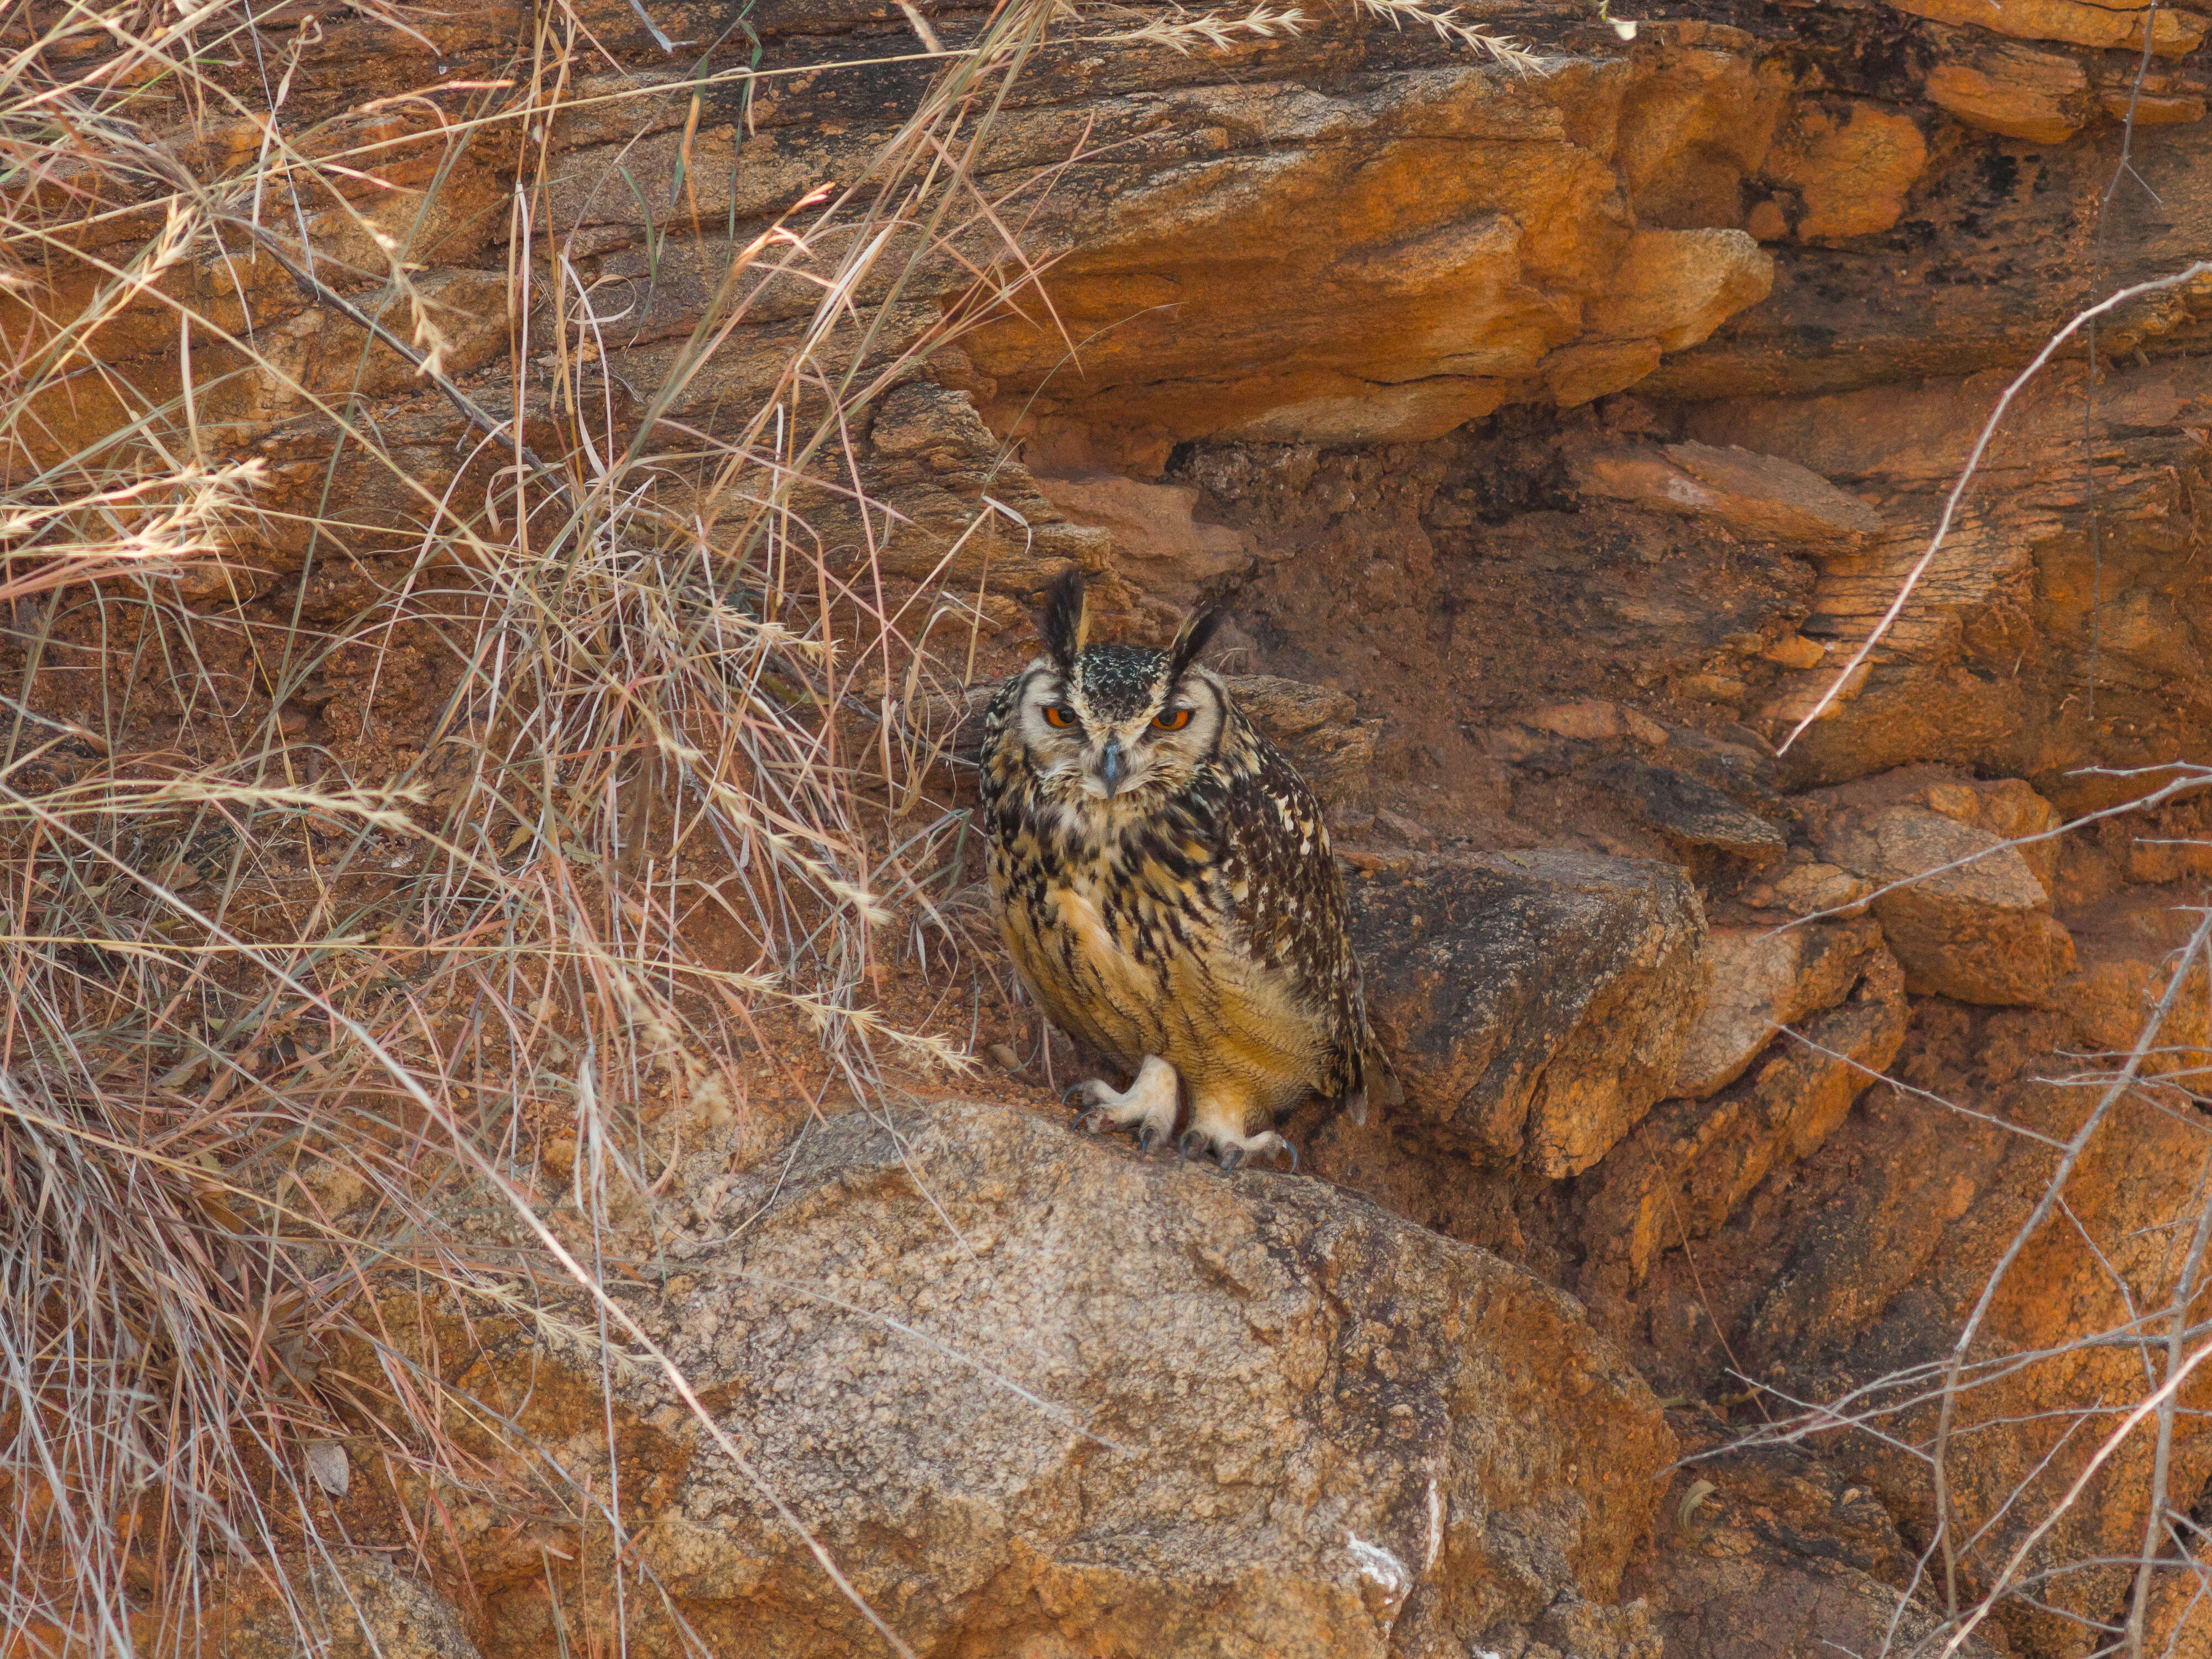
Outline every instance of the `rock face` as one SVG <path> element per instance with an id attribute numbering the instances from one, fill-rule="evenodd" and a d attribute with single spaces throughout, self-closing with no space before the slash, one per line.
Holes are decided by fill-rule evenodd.
<path id="1" fill-rule="evenodd" d="M 1144 483 L 1110 472 L 1068 477 L 1040 472 L 1036 480 L 1038 491 L 1073 523 L 1104 531 L 1111 540 L 1112 556 L 1143 592 L 1165 608 L 1190 605 L 1227 577 L 1248 573 L 1258 561 L 1248 538 L 1224 526 L 1196 522 L 1192 513 L 1201 494 L 1195 486 Z"/>
<path id="2" fill-rule="evenodd" d="M 1941 1622 L 1927 1609 L 1900 1602 L 1897 1586 L 1911 1572 L 1906 1547 L 1874 1493 L 1798 1449 L 1765 1448 L 1700 1457 L 1688 1465 L 1669 1490 L 1665 1523 L 1671 1530 L 1647 1590 L 1668 1655 L 1693 1654 L 1717 1659 L 1771 1659 L 1771 1656 L 1838 1649 L 1863 1655 L 1881 1651 L 1886 1641 L 1902 1644 L 1941 1638 Z M 1993 1650 L 1975 1639 L 1960 1649 L 1972 1659 L 1984 1659 Z M 1719 1440 L 1709 1422 L 1691 1426 L 1698 1440 Z"/>
<path id="3" fill-rule="evenodd" d="M 1669 866 L 1555 853 L 1409 859 L 1361 872 L 1353 887 L 1354 933 L 1367 968 L 1370 1016 L 1396 1059 L 1411 1114 L 1437 1142 L 1486 1164 L 1521 1163 L 1550 1178 L 1574 1174 L 1600 1159 L 1668 1089 L 1705 993 L 1704 918 L 1690 884 Z"/>
<path id="4" fill-rule="evenodd" d="M 1737 228 L 1638 226 L 1606 152 L 1628 84 L 1585 70 L 1514 81 L 1471 64 L 1384 83 L 1186 86 L 1168 96 L 1123 94 L 1099 104 L 1101 155 L 1071 174 L 1058 207 L 1079 214 L 1087 230 L 1050 274 L 1054 325 L 994 324 L 966 346 L 993 391 L 986 416 L 1050 437 L 1055 428 L 1116 428 L 1158 433 L 1164 443 L 1204 436 L 1340 442 L 1434 437 L 1504 403 L 1534 398 L 1577 405 L 1632 384 L 1767 292 L 1771 258 Z M 1700 99 L 1706 120 L 1770 127 L 1779 100 L 1773 85 L 1716 55 Z M 1087 339 L 1081 381 L 1059 375 L 1069 338 Z M 1251 367 L 1231 379 L 1218 373 L 1224 358 Z"/>
<path id="5" fill-rule="evenodd" d="M 1715 1232 L 1768 1177 L 1808 1157 L 1840 1126 L 1852 1104 L 1893 1060 L 1906 1033 L 1907 1014 L 1900 973 L 1883 952 L 1868 958 L 1865 976 L 1849 1004 L 1808 1022 L 1797 1039 L 1784 1038 L 1754 1075 L 1711 1099 L 1670 1103 L 1653 1113 L 1584 1182 L 1580 1196 L 1589 1254 L 1583 1283 L 1592 1292 L 1614 1288 L 1624 1268 L 1631 1284 L 1641 1281 L 1660 1249 Z M 1823 974 L 1815 967 L 1795 1000 L 1819 994 Z"/>
<path id="6" fill-rule="evenodd" d="M 1761 1224 L 1789 1240 L 1787 1262 L 1741 1332 L 1745 1363 L 1822 1396 L 1943 1353 L 1993 1260 L 2045 1189 L 2055 1156 L 2048 1146 L 1883 1088 L 1827 1147 L 1823 1167 Z M 2066 1194 L 2079 1226 L 2042 1232 L 2004 1283 L 1980 1354 L 2044 1355 L 1979 1382 L 1960 1401 L 1969 1444 L 1952 1478 L 1963 1524 L 1982 1534 L 1963 1568 L 1971 1582 L 1990 1573 L 2049 1513 L 2056 1494 L 2084 1473 L 2097 1439 L 2082 1430 L 2062 1442 L 2067 1423 L 2142 1381 L 2142 1359 L 2109 1346 L 2068 1346 L 2070 1335 L 2123 1325 L 2131 1306 L 2158 1305 L 2172 1291 L 2180 1260 L 2148 1241 L 2179 1223 L 2193 1224 L 2207 1133 L 2154 1097 L 2116 1110 Z M 2116 1563 L 2139 1551 L 2153 1447 L 2140 1436 L 2122 1443 L 2095 1481 L 2092 1498 L 2061 1513 L 2038 1559 L 2081 1563 L 2051 1587 L 2051 1609 L 2017 1607 L 2006 1620 L 2015 1640 L 2053 1654 L 2087 1650 L 2068 1615 L 2100 1617 L 2120 1602 L 2133 1571 Z M 1844 1468 L 1875 1489 L 1915 1539 L 1930 1535 L 1925 1462 L 1869 1440 L 1845 1448 Z M 2009 1121 L 2055 1139 L 2072 1133 L 2093 1103 L 2082 1091 L 2023 1081 L 2005 1085 L 1992 1102 Z M 2212 1440 L 2186 1415 L 2174 1439 L 2174 1485 L 2196 1492 L 2212 1472 Z M 1998 1013 L 1986 1027 L 1985 1065 L 2021 1038 L 2020 1013 Z M 1932 1431 L 1933 1407 L 1914 1407 L 1887 1420 L 1904 1440 Z M 2041 1416 L 2041 1428 L 2007 1431 L 2005 1425 Z M 2194 1378 L 2184 1402 L 2206 1398 Z"/>
<path id="7" fill-rule="evenodd" d="M 1650 1393 L 1567 1298 L 1523 1273 L 1297 1177 L 1226 1180 L 1166 1158 L 1149 1162 L 1018 1108 L 947 1104 L 886 1124 L 852 1113 L 809 1134 L 786 1170 L 765 1171 L 729 1194 L 727 1214 L 756 1217 L 738 1243 L 683 1244 L 661 1328 L 758 1470 L 891 1625 L 920 1651 L 1201 1653 L 1227 1638 L 1278 1656 L 1457 1656 L 1578 1603 L 1611 1603 L 1674 1449 Z M 642 1551 L 690 1620 L 726 1650 L 767 1656 L 852 1654 L 871 1639 L 791 1532 L 713 1452 L 702 1450 Z"/>
<path id="8" fill-rule="evenodd" d="M 1626 501 L 1658 512 L 1705 518 L 1748 538 L 1802 543 L 1850 542 L 1881 528 L 1879 515 L 1862 502 L 1796 463 L 1736 447 L 1717 448 L 1697 442 L 1664 446 L 1596 449 L 1576 457 L 1576 483 L 1587 495 Z"/>

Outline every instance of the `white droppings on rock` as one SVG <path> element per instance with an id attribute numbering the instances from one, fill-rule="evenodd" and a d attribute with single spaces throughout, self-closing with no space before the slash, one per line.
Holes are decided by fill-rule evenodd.
<path id="1" fill-rule="evenodd" d="M 1376 1583 L 1394 1596 L 1404 1596 L 1412 1588 L 1412 1576 L 1405 1563 L 1388 1548 L 1363 1540 L 1356 1534 L 1346 1531 L 1346 1547 L 1358 1565 L 1362 1576 Z"/>

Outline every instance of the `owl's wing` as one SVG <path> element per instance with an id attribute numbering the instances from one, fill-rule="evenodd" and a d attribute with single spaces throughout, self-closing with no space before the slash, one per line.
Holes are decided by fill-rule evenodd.
<path id="1" fill-rule="evenodd" d="M 1352 945 L 1343 880 L 1334 861 L 1322 805 L 1296 769 L 1268 740 L 1238 716 L 1233 739 L 1223 747 L 1225 793 L 1221 876 L 1255 966 L 1277 978 L 1280 989 L 1323 1022 L 1331 1036 L 1331 1073 L 1319 1085 L 1319 1093 L 1342 1103 L 1364 1121 L 1370 1048 L 1358 966 Z"/>
<path id="2" fill-rule="evenodd" d="M 1018 757 L 1006 749 L 1006 732 L 1036 664 L 1007 678 L 988 704 L 983 715 L 981 739 L 978 754 L 980 789 L 987 811 L 994 811 L 1012 781 L 1011 774 Z"/>

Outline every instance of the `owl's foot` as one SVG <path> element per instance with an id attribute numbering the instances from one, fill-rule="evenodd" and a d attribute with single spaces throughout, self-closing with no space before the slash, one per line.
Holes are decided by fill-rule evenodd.
<path id="1" fill-rule="evenodd" d="M 1091 1079 L 1079 1085 L 1079 1093 L 1088 1103 L 1075 1126 L 1095 1133 L 1103 1127 L 1134 1129 L 1140 1151 L 1147 1152 L 1170 1136 L 1177 1112 L 1179 1084 L 1174 1067 L 1160 1055 L 1147 1056 L 1129 1089 L 1117 1092 L 1100 1079 Z"/>
<path id="2" fill-rule="evenodd" d="M 1212 1153 L 1224 1175 L 1235 1171 L 1248 1157 L 1288 1155 L 1291 1172 L 1297 1173 L 1299 1161 L 1296 1146 L 1272 1130 L 1249 1136 L 1194 1126 L 1185 1132 L 1179 1143 L 1179 1153 L 1183 1159 Z"/>

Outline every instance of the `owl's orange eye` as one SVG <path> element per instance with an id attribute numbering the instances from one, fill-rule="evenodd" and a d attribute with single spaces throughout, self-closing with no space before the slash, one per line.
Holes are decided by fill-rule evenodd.
<path id="1" fill-rule="evenodd" d="M 1154 729 L 1165 732 L 1180 731 L 1188 725 L 1193 716 L 1193 711 L 1188 708 L 1171 710 L 1164 710 L 1152 721 Z"/>
<path id="2" fill-rule="evenodd" d="M 1048 726 L 1060 729 L 1069 728 L 1076 724 L 1075 717 L 1070 711 L 1059 705 L 1046 705 L 1043 709 L 1044 717 Z"/>

